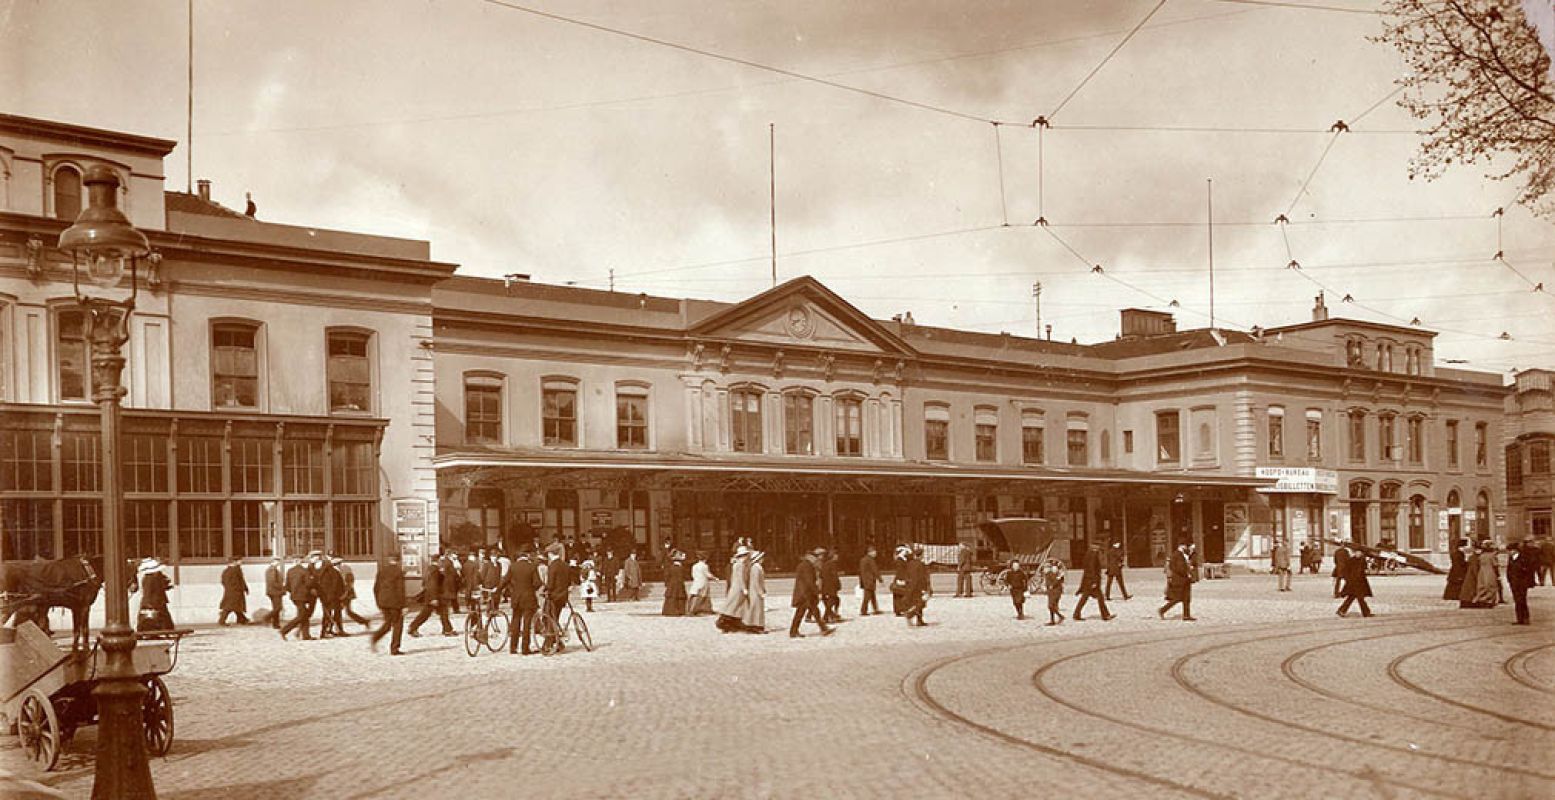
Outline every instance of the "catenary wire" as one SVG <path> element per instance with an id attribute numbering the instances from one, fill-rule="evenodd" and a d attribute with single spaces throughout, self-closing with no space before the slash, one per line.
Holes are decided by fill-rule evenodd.
<path id="1" fill-rule="evenodd" d="M 1134 36 L 1165 4 L 1167 0 L 1160 0 L 1081 80 L 1046 116 L 1050 119 L 1056 116 L 1081 90 Z"/>

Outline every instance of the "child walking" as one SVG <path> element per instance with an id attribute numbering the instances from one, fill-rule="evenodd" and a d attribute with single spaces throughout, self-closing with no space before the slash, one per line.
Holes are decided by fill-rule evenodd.
<path id="1" fill-rule="evenodd" d="M 1056 625 L 1061 623 L 1065 618 L 1060 609 L 1060 601 L 1063 596 L 1066 571 L 1062 562 L 1055 558 L 1049 558 L 1041 568 L 1040 573 L 1047 596 L 1050 619 L 1048 625 Z"/>
<path id="2" fill-rule="evenodd" d="M 1017 620 L 1024 620 L 1023 608 L 1030 576 L 1023 569 L 1021 563 L 1017 560 L 1012 560 L 1008 569 L 1005 574 L 1006 580 L 1017 615 Z"/>
<path id="3" fill-rule="evenodd" d="M 594 599 L 599 596 L 598 576 L 593 560 L 585 560 L 582 565 L 581 576 L 581 595 L 585 602 L 586 611 L 593 612 L 592 604 Z"/>

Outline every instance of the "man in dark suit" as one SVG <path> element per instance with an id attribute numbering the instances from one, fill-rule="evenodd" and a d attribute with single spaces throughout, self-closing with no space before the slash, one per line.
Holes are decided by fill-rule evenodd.
<path id="1" fill-rule="evenodd" d="M 546 600 L 545 613 L 559 622 L 560 609 L 567 604 L 572 580 L 571 571 L 562 556 L 564 552 L 560 546 L 554 546 L 547 551 L 548 558 L 545 585 Z"/>
<path id="2" fill-rule="evenodd" d="M 1105 555 L 1106 581 L 1104 595 L 1107 599 L 1111 599 L 1111 590 L 1115 581 L 1120 589 L 1124 600 L 1130 600 L 1131 596 L 1126 587 L 1124 580 L 1124 562 L 1121 542 L 1114 540 Z"/>
<path id="3" fill-rule="evenodd" d="M 352 601 L 357 597 L 354 572 L 351 566 L 340 557 L 333 557 L 332 562 L 340 574 L 344 584 L 344 592 L 337 612 L 336 621 L 337 627 L 343 628 L 342 615 L 348 616 L 367 630 L 373 630 L 370 622 L 356 613 L 352 606 Z"/>
<path id="4" fill-rule="evenodd" d="M 1181 543 L 1168 557 L 1168 576 L 1165 594 L 1165 604 L 1158 609 L 1158 616 L 1163 619 L 1166 612 L 1179 603 L 1182 605 L 1182 621 L 1196 621 L 1191 612 L 1191 586 L 1197 579 L 1192 553 L 1193 546 L 1188 543 Z"/>
<path id="5" fill-rule="evenodd" d="M 345 592 L 344 580 L 338 570 L 328 558 L 318 562 L 317 579 L 317 590 L 319 601 L 323 608 L 320 639 L 346 635 L 340 623 L 340 605 Z"/>
<path id="6" fill-rule="evenodd" d="M 265 571 L 265 592 L 271 606 L 271 613 L 270 622 L 272 627 L 278 630 L 281 626 L 282 602 L 286 587 L 283 577 L 282 562 L 280 558 L 273 558 Z"/>
<path id="7" fill-rule="evenodd" d="M 489 608 L 494 609 L 500 606 L 502 570 L 495 551 L 490 551 L 482 561 L 480 571 L 480 587 L 485 591 L 482 599 L 489 604 Z"/>
<path id="8" fill-rule="evenodd" d="M 532 652 L 532 635 L 535 615 L 539 608 L 538 593 L 541 587 L 536 566 L 533 562 L 529 550 L 525 548 L 521 550 L 510 568 L 507 580 L 508 592 L 512 600 L 514 615 L 514 627 L 509 638 L 510 655 L 522 652 L 526 656 Z"/>
<path id="9" fill-rule="evenodd" d="M 836 623 L 841 621 L 839 611 L 841 584 L 838 557 L 835 552 L 828 551 L 823 557 L 819 568 L 820 576 L 820 587 L 825 621 L 829 623 Z"/>
<path id="10" fill-rule="evenodd" d="M 828 627 L 819 610 L 818 560 L 826 551 L 822 548 L 818 548 L 800 559 L 797 567 L 791 605 L 795 609 L 789 632 L 790 638 L 802 638 L 799 628 L 802 621 L 808 616 L 816 621 L 821 629 L 822 635 L 830 635 L 834 630 Z"/>
<path id="11" fill-rule="evenodd" d="M 1102 589 L 1102 558 L 1099 542 L 1091 541 L 1088 545 L 1082 564 L 1082 576 L 1077 593 L 1079 599 L 1072 615 L 1075 621 L 1083 621 L 1082 611 L 1088 599 L 1094 598 L 1101 612 L 1103 621 L 1107 621 L 1113 618 L 1108 609 Z"/>
<path id="12" fill-rule="evenodd" d="M 440 613 L 446 624 L 445 635 L 457 635 L 452 626 L 445 621 L 450 613 L 459 614 L 460 605 L 459 601 L 461 586 L 461 576 L 459 558 L 456 552 L 441 559 L 440 564 L 441 575 L 440 588 Z"/>
<path id="13" fill-rule="evenodd" d="M 931 578 L 922 547 L 914 547 L 906 553 L 906 558 L 900 570 L 906 578 L 902 596 L 903 612 L 909 626 L 926 626 L 923 616 L 927 601 L 931 593 Z"/>
<path id="14" fill-rule="evenodd" d="M 404 574 L 396 555 L 390 554 L 379 568 L 374 583 L 375 600 L 383 615 L 383 625 L 372 633 L 369 643 L 371 649 L 375 650 L 379 641 L 387 634 L 391 634 L 390 655 L 401 655 L 401 646 L 403 615 L 405 603 Z"/>
<path id="15" fill-rule="evenodd" d="M 1515 624 L 1530 625 L 1530 612 L 1528 602 L 1528 590 L 1537 583 L 1541 556 L 1538 544 L 1530 539 L 1525 539 L 1519 543 L 1510 547 L 1507 576 L 1514 602 L 1515 614 Z"/>
<path id="16" fill-rule="evenodd" d="M 859 584 L 862 594 L 860 616 L 867 616 L 873 613 L 879 613 L 878 603 L 876 597 L 876 589 L 880 580 L 880 574 L 878 565 L 875 559 L 877 551 L 874 547 L 869 547 L 859 563 Z"/>
<path id="17" fill-rule="evenodd" d="M 286 581 L 288 592 L 296 611 L 296 617 L 280 629 L 280 634 L 284 640 L 290 632 L 300 626 L 303 640 L 311 640 L 310 626 L 317 596 L 314 569 L 300 557 L 286 575 Z"/>
<path id="18" fill-rule="evenodd" d="M 248 589 L 241 567 L 241 559 L 233 558 L 221 574 L 220 579 L 223 589 L 218 619 L 218 625 L 227 626 L 227 616 L 235 614 L 238 624 L 246 625 L 250 622 L 246 614 L 246 597 Z"/>
<path id="19" fill-rule="evenodd" d="M 419 637 L 419 629 L 435 611 L 441 621 L 444 635 L 455 635 L 448 617 L 448 606 L 445 599 L 443 565 L 434 561 L 425 568 L 423 578 L 422 605 L 420 610 L 409 626 L 409 636 Z"/>
<path id="20" fill-rule="evenodd" d="M 973 575 L 973 567 L 974 555 L 970 546 L 965 542 L 960 542 L 957 557 L 957 588 L 955 597 L 965 597 L 969 598 L 974 596 Z"/>
<path id="21" fill-rule="evenodd" d="M 1347 563 L 1351 556 L 1347 547 L 1341 546 L 1334 551 L 1334 566 L 1332 572 L 1333 582 L 1333 598 L 1340 598 L 1342 582 L 1348 573 Z"/>
<path id="22" fill-rule="evenodd" d="M 617 599 L 616 577 L 621 568 L 621 562 L 611 549 L 607 549 L 605 557 L 602 563 L 602 569 L 600 577 L 603 583 L 603 588 L 607 601 L 613 602 Z"/>
<path id="23" fill-rule="evenodd" d="M 1366 601 L 1372 594 L 1366 573 L 1367 559 L 1365 555 L 1359 552 L 1349 553 L 1344 562 L 1344 569 L 1340 576 L 1344 578 L 1343 601 L 1336 612 L 1338 616 L 1345 617 L 1352 603 L 1358 604 L 1364 618 L 1373 615 Z M 1350 550 L 1347 545 L 1336 552 L 1336 560 L 1339 552 Z"/>

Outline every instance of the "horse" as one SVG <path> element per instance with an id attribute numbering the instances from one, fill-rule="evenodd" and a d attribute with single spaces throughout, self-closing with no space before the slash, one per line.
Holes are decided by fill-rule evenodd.
<path id="1" fill-rule="evenodd" d="M 72 649 L 85 649 L 91 647 L 89 613 L 103 584 L 101 556 L 80 556 L 54 560 L 14 561 L 0 564 L 0 593 L 21 598 L 8 608 L 6 625 L 14 625 L 25 619 L 32 619 L 46 624 L 47 611 L 55 607 L 69 608 L 72 615 Z"/>

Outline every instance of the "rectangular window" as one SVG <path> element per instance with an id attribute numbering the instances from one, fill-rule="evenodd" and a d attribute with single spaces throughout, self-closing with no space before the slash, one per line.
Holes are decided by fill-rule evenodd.
<path id="1" fill-rule="evenodd" d="M 324 493 L 325 462 L 323 442 L 318 440 L 290 440 L 285 442 L 283 449 L 283 463 L 284 493 L 291 495 L 318 495 Z"/>
<path id="2" fill-rule="evenodd" d="M 1450 419 L 1446 423 L 1446 435 L 1447 461 L 1449 469 L 1457 469 L 1460 465 L 1459 421 Z"/>
<path id="3" fill-rule="evenodd" d="M 146 434 L 135 434 L 121 437 L 124 468 L 124 489 L 129 492 L 166 493 L 169 485 L 168 474 L 168 450 L 166 437 Z"/>
<path id="4" fill-rule="evenodd" d="M 61 505 L 63 540 L 63 556 L 82 555 L 94 556 L 103 552 L 102 527 L 102 503 L 97 500 L 65 500 Z"/>
<path id="5" fill-rule="evenodd" d="M 1488 465 L 1488 427 L 1486 423 L 1481 422 L 1475 424 L 1475 462 L 1478 469 L 1485 469 Z"/>
<path id="6" fill-rule="evenodd" d="M 376 496 L 378 488 L 378 467 L 374 454 L 374 445 L 370 442 L 335 442 L 332 448 L 332 493 L 336 495 L 357 495 Z"/>
<path id="7" fill-rule="evenodd" d="M 576 407 L 577 393 L 575 388 L 544 387 L 542 398 L 543 440 L 546 446 L 577 446 L 577 412 Z"/>
<path id="8" fill-rule="evenodd" d="M 855 457 L 862 455 L 862 403 L 858 398 L 843 397 L 835 399 L 836 443 L 836 455 Z"/>
<path id="9" fill-rule="evenodd" d="M 178 491 L 182 494 L 215 494 L 223 492 L 222 473 L 221 439 L 213 437 L 180 436 L 178 440 Z"/>
<path id="10" fill-rule="evenodd" d="M 1307 459 L 1311 462 L 1319 462 L 1322 458 L 1322 411 L 1310 409 L 1306 413 L 1306 447 Z"/>
<path id="11" fill-rule="evenodd" d="M 1284 420 L 1284 409 L 1277 407 L 1272 407 L 1268 410 L 1267 433 L 1267 453 L 1270 458 L 1283 458 Z"/>
<path id="12" fill-rule="evenodd" d="M 18 561 L 54 558 L 54 543 L 53 500 L 9 499 L 0 502 L 0 535 L 3 539 L 3 560 L 8 561 Z M 94 548 L 90 553 L 101 552 L 101 548 Z M 87 501 L 66 501 L 66 505 L 73 503 Z M 98 523 L 91 530 L 101 530 Z"/>
<path id="13" fill-rule="evenodd" d="M 1384 460 L 1393 461 L 1401 460 L 1401 451 L 1397 448 L 1395 418 L 1393 414 L 1379 414 L 1379 434 L 1381 455 Z"/>
<path id="14" fill-rule="evenodd" d="M 1365 423 L 1366 415 L 1364 411 L 1352 410 L 1349 414 L 1349 457 L 1351 461 L 1362 462 L 1366 461 L 1366 438 Z"/>
<path id="15" fill-rule="evenodd" d="M 47 430 L 19 430 L 0 431 L 0 491 L 52 491 L 52 436 Z"/>
<path id="16" fill-rule="evenodd" d="M 1505 451 L 1506 465 L 1506 481 L 1508 490 L 1515 493 L 1521 491 L 1523 479 L 1522 462 L 1522 452 L 1520 447 L 1515 443 L 1506 447 Z M 1546 461 L 1548 457 L 1546 449 Z"/>
<path id="17" fill-rule="evenodd" d="M 996 460 L 997 425 L 980 423 L 975 426 L 975 457 L 978 462 L 991 462 Z"/>
<path id="18" fill-rule="evenodd" d="M 813 399 L 810 395 L 796 392 L 784 394 L 785 452 L 792 455 L 812 455 L 814 451 L 813 430 L 814 424 Z"/>
<path id="19" fill-rule="evenodd" d="M 948 460 L 948 444 L 949 440 L 948 431 L 949 421 L 929 419 L 925 421 L 925 441 L 926 459 L 931 460 L 944 461 Z"/>
<path id="20" fill-rule="evenodd" d="M 187 559 L 219 559 L 225 556 L 224 537 L 223 506 L 222 501 L 180 501 L 178 509 L 179 546 L 179 557 L 181 561 Z"/>
<path id="21" fill-rule="evenodd" d="M 231 503 L 232 511 L 232 557 L 250 559 L 270 556 L 271 552 L 269 532 L 265 523 L 265 513 L 261 501 L 235 500 Z"/>
<path id="22" fill-rule="evenodd" d="M 735 452 L 758 453 L 762 452 L 762 419 L 761 410 L 762 394 L 758 390 L 746 390 L 730 391 L 731 427 L 731 446 Z"/>
<path id="23" fill-rule="evenodd" d="M 101 436 L 95 432 L 67 432 L 61 435 L 61 490 L 67 492 L 96 492 L 101 490 L 102 463 L 100 450 Z"/>
<path id="24" fill-rule="evenodd" d="M 370 336 L 366 333 L 350 331 L 332 331 L 327 334 L 328 363 L 327 367 L 329 400 L 331 412 L 363 413 L 371 411 L 372 382 L 369 355 Z"/>
<path id="25" fill-rule="evenodd" d="M 1045 455 L 1044 428 L 1036 425 L 1023 425 L 1022 432 L 1022 456 L 1024 464 L 1033 465 L 1040 465 L 1045 463 Z"/>
<path id="26" fill-rule="evenodd" d="M 259 364 L 257 348 L 257 326 L 248 324 L 217 324 L 212 327 L 212 370 L 213 404 L 215 408 L 257 408 Z"/>
<path id="27" fill-rule="evenodd" d="M 1125 430 L 1123 433 L 1123 445 L 1125 454 L 1132 454 L 1134 451 L 1134 438 L 1132 430 Z"/>
<path id="28" fill-rule="evenodd" d="M 333 523 L 334 551 L 340 556 L 371 556 L 374 551 L 373 544 L 376 513 L 376 502 L 336 502 L 333 506 Z"/>
<path id="29" fill-rule="evenodd" d="M 231 443 L 231 489 L 232 493 L 269 494 L 274 493 L 274 441 L 269 439 L 245 438 L 234 438 Z"/>
<path id="30" fill-rule="evenodd" d="M 169 520 L 169 500 L 133 500 L 123 502 L 124 522 L 124 545 L 126 558 L 137 559 L 154 557 L 164 560 L 169 559 L 170 543 Z"/>
<path id="31" fill-rule="evenodd" d="M 500 379 L 489 377 L 470 377 L 465 379 L 465 439 L 468 444 L 502 444 L 502 384 Z"/>
<path id="32" fill-rule="evenodd" d="M 322 551 L 326 550 L 326 523 L 325 514 L 326 504 L 322 502 L 287 501 L 284 513 L 286 550 L 287 554 L 305 554 L 315 550 Z"/>
<path id="33" fill-rule="evenodd" d="M 1538 475 L 1545 475 L 1551 472 L 1550 443 L 1545 440 L 1532 440 L 1528 442 L 1529 464 L 1529 474 Z M 1511 470 L 1509 463 L 1508 473 L 1510 477 Z"/>
<path id="34" fill-rule="evenodd" d="M 85 315 L 80 310 L 63 310 L 56 315 L 56 361 L 60 401 L 87 401 L 91 399 L 90 372 L 90 349 L 86 326 Z"/>
<path id="35" fill-rule="evenodd" d="M 648 396 L 640 391 L 632 392 L 618 390 L 616 401 L 617 445 L 619 449 L 634 449 L 639 450 L 648 448 Z"/>
<path id="36" fill-rule="evenodd" d="M 1085 466 L 1088 462 L 1088 430 L 1081 428 L 1070 428 L 1067 432 L 1067 463 L 1071 466 Z"/>
<path id="37" fill-rule="evenodd" d="M 1177 463 L 1181 461 L 1180 424 L 1179 412 L 1173 411 L 1158 412 L 1155 416 L 1158 446 L 1157 460 L 1162 463 Z"/>
<path id="38" fill-rule="evenodd" d="M 1423 417 L 1408 417 L 1406 421 L 1406 449 L 1409 462 L 1417 465 L 1423 463 L 1424 440 L 1423 425 Z"/>

